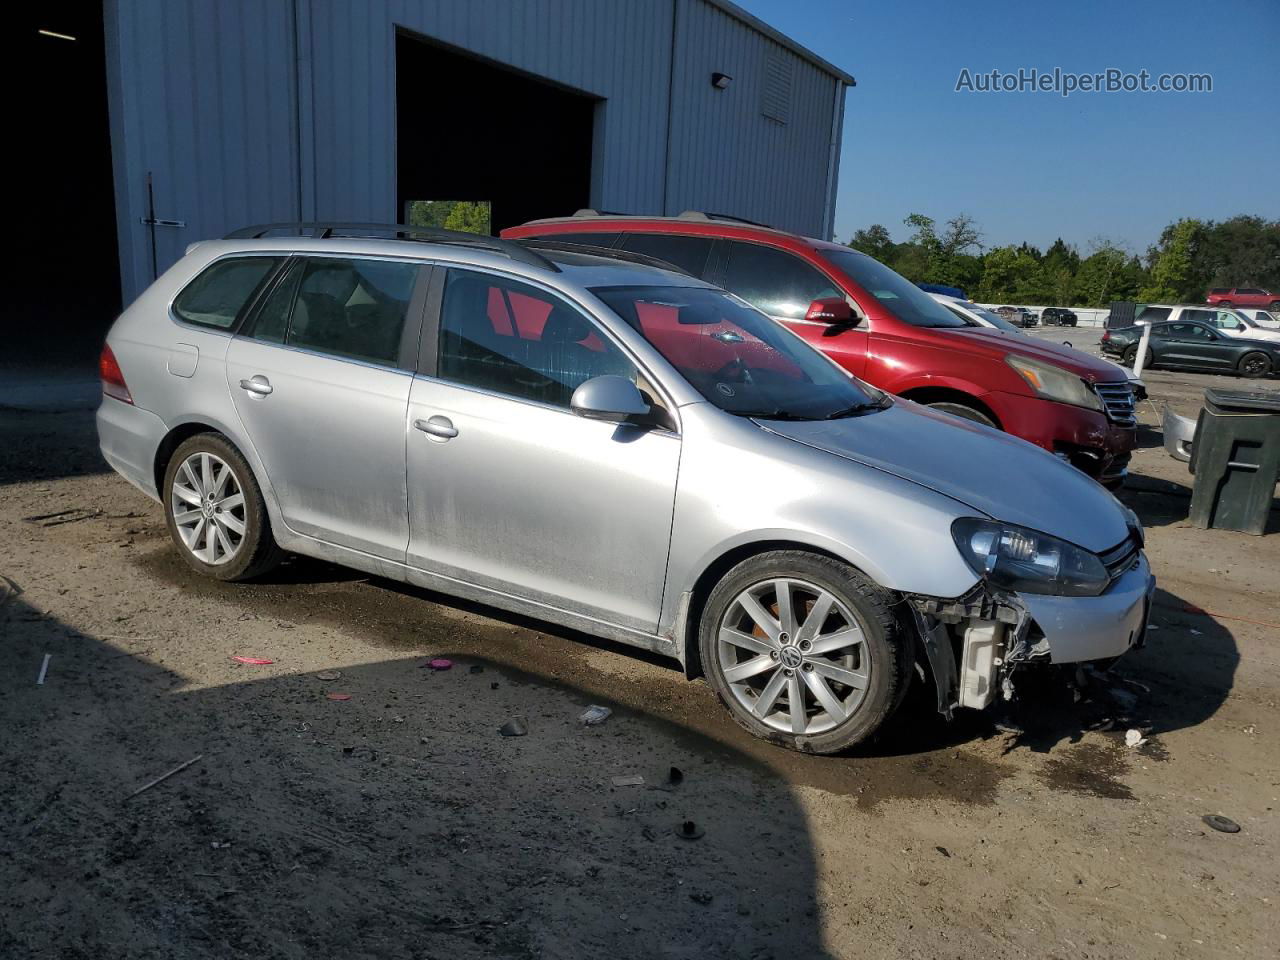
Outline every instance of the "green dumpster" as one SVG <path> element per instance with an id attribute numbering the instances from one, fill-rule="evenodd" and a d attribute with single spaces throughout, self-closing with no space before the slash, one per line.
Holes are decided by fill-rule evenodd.
<path id="1" fill-rule="evenodd" d="M 1280 393 L 1272 391 L 1246 391 L 1207 389 L 1205 393 L 1205 403 L 1197 421 L 1189 467 L 1195 478 L 1189 521 L 1198 527 L 1234 530 L 1257 535 L 1264 533 L 1274 501 L 1276 484 L 1280 479 Z"/>

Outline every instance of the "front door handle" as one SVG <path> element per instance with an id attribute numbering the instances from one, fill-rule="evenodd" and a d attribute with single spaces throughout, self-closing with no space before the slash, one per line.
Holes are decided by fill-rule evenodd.
<path id="1" fill-rule="evenodd" d="M 263 397 L 273 392 L 273 388 L 267 378 L 261 375 L 257 375 L 248 379 L 241 379 L 239 382 L 240 387 L 254 396 Z"/>
<path id="2" fill-rule="evenodd" d="M 445 440 L 456 437 L 459 433 L 449 418 L 441 415 L 435 415 L 425 420 L 419 419 L 414 422 L 415 428 L 424 432 L 433 437 Z"/>

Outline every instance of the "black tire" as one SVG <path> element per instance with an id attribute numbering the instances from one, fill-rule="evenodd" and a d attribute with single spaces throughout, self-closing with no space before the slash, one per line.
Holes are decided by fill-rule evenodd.
<path id="1" fill-rule="evenodd" d="M 1264 377 L 1271 373 L 1272 367 L 1271 359 L 1266 354 L 1259 352 L 1251 352 L 1242 357 L 1238 366 L 1239 371 L 1244 377 L 1255 378 Z"/>
<path id="2" fill-rule="evenodd" d="M 927 404 L 931 408 L 946 412 L 970 421 L 976 422 L 996 429 L 1000 429 L 999 425 L 989 416 L 982 411 L 962 403 L 949 401 L 940 401 Z"/>
<path id="3" fill-rule="evenodd" d="M 708 682 L 736 722 L 750 733 L 777 745 L 807 753 L 830 754 L 845 750 L 875 734 L 900 703 L 903 687 L 909 682 L 912 665 L 911 637 L 893 614 L 894 596 L 848 565 L 832 558 L 796 550 L 777 550 L 750 557 L 731 569 L 713 589 L 704 607 L 699 625 L 699 650 Z M 851 613 L 862 633 L 857 669 L 867 672 L 867 684 L 849 716 L 829 729 L 812 734 L 787 732 L 762 721 L 740 702 L 725 675 L 718 641 L 721 624 L 742 591 L 775 578 L 789 578 L 827 591 Z M 773 673 L 785 674 L 781 661 Z M 794 673 L 810 672 L 807 663 Z M 796 596 L 803 595 L 803 588 L 798 586 Z"/>
<path id="4" fill-rule="evenodd" d="M 1138 345 L 1134 344 L 1126 348 L 1122 356 L 1122 363 L 1132 368 L 1137 358 Z M 1155 356 L 1151 348 L 1148 347 L 1143 366 L 1144 370 L 1149 369 L 1154 367 Z"/>
<path id="5" fill-rule="evenodd" d="M 1280 313 L 1280 300 L 1276 300 L 1269 304 L 1268 308 L 1268 312 L 1275 313 Z"/>
<path id="6" fill-rule="evenodd" d="M 280 564 L 287 554 L 275 542 L 259 485 L 245 459 L 231 442 L 219 432 L 195 434 L 177 447 L 166 466 L 162 494 L 167 527 L 179 554 L 187 565 L 197 572 L 212 578 L 230 582 L 247 580 L 263 575 Z M 197 452 L 214 454 L 230 467 L 235 481 L 243 495 L 243 517 L 244 533 L 235 553 L 229 560 L 215 565 L 198 558 L 186 544 L 179 532 L 174 509 L 174 481 L 183 463 Z"/>

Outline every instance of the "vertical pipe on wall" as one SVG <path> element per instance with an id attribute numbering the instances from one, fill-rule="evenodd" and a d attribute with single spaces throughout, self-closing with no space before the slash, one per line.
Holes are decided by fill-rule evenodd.
<path id="1" fill-rule="evenodd" d="M 666 140 L 665 145 L 662 196 L 662 208 L 659 212 L 660 216 L 670 214 L 670 173 L 672 161 L 672 114 L 674 99 L 674 84 L 676 69 L 676 64 L 678 17 L 678 8 L 681 0 L 670 0 L 672 4 L 668 83 L 666 113 Z"/>
<path id="2" fill-rule="evenodd" d="M 297 162 L 297 194 L 298 220 L 306 222 L 316 220 L 313 64 L 310 40 L 311 34 L 311 19 L 310 0 L 292 0 L 294 80 L 294 145 Z"/>

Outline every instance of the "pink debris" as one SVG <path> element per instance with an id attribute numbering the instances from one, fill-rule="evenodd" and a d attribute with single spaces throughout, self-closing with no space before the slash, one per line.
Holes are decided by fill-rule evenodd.
<path id="1" fill-rule="evenodd" d="M 443 658 L 436 658 L 429 661 L 428 666 L 433 670 L 442 671 L 451 669 L 453 664 L 451 660 Z"/>
<path id="2" fill-rule="evenodd" d="M 332 701 L 348 701 L 352 699 L 352 695 L 348 693 L 328 693 L 326 698 Z"/>
<path id="3" fill-rule="evenodd" d="M 269 665 L 274 663 L 274 660 L 265 658 L 244 656 L 237 655 L 230 658 L 237 662 L 248 665 Z"/>

